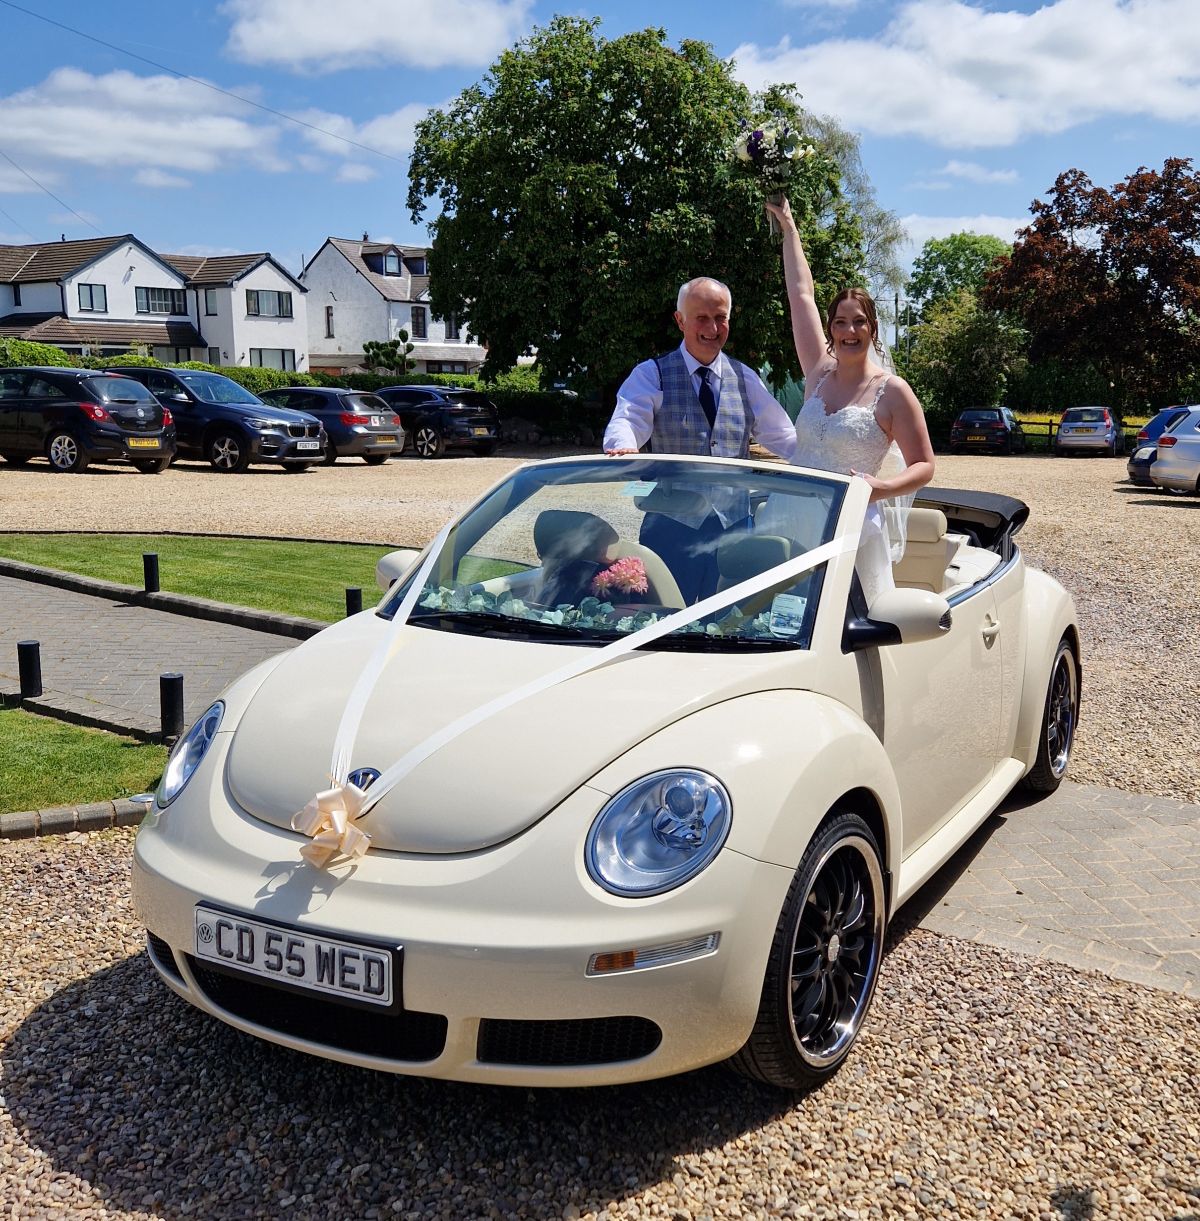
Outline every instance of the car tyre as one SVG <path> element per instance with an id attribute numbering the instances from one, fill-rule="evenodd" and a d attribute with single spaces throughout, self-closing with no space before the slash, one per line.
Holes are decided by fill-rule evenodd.
<path id="1" fill-rule="evenodd" d="M 7 464 L 18 467 L 26 464 L 29 460 L 30 455 L 24 454 L 18 454 L 10 452 L 5 452 L 0 455 Z"/>
<path id="2" fill-rule="evenodd" d="M 1040 793 L 1050 793 L 1058 788 L 1066 772 L 1078 717 L 1079 703 L 1079 664 L 1069 641 L 1065 637 L 1059 642 L 1049 680 L 1035 763 L 1021 783 L 1025 789 Z"/>
<path id="3" fill-rule="evenodd" d="M 413 445 L 419 456 L 425 459 L 435 459 L 441 457 L 445 449 L 445 442 L 442 433 L 435 427 L 431 425 L 422 425 L 415 430 Z"/>
<path id="4" fill-rule="evenodd" d="M 282 470 L 286 473 L 302 473 L 306 471 L 315 464 L 310 462 L 303 462 L 301 463 L 286 463 L 282 464 Z"/>
<path id="5" fill-rule="evenodd" d="M 372 466 L 376 466 L 384 464 L 391 455 L 385 454 L 372 454 L 370 455 L 363 455 L 363 459 L 366 464 Z"/>
<path id="6" fill-rule="evenodd" d="M 61 473 L 79 473 L 87 468 L 88 458 L 77 438 L 68 431 L 56 431 L 48 439 L 46 445 L 46 453 L 52 470 Z"/>
<path id="7" fill-rule="evenodd" d="M 207 456 L 213 468 L 220 473 L 240 473 L 246 470 L 250 461 L 250 448 L 244 437 L 233 431 L 224 430 L 212 435 L 207 444 Z"/>
<path id="8" fill-rule="evenodd" d="M 135 460 L 132 464 L 141 474 L 160 474 L 168 468 L 172 460 L 170 456 L 163 456 L 159 458 Z"/>
<path id="9" fill-rule="evenodd" d="M 326 447 L 321 460 L 322 465 L 331 466 L 335 464 L 338 458 L 338 454 L 335 448 L 331 443 L 327 443 Z"/>
<path id="10" fill-rule="evenodd" d="M 496 442 L 487 442 L 477 444 L 473 447 L 477 456 L 484 457 L 490 456 L 494 453 L 496 446 Z"/>
<path id="11" fill-rule="evenodd" d="M 824 823 L 808 845 L 796 871 L 775 930 L 755 1025 L 747 1042 L 732 1058 L 729 1065 L 742 1074 L 789 1091 L 816 1087 L 833 1075 L 850 1053 L 870 1005 L 878 977 L 887 922 L 887 900 L 880 849 L 870 828 L 859 815 L 843 810 Z"/>

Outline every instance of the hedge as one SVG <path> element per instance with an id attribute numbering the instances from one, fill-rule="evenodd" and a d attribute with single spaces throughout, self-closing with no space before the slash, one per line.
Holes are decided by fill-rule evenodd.
<path id="1" fill-rule="evenodd" d="M 47 344 L 12 338 L 0 338 L 0 367 L 41 366 L 78 367 L 81 362 L 56 346 Z"/>

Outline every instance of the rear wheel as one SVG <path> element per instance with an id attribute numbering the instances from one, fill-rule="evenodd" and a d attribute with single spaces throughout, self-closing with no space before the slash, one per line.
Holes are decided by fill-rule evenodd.
<path id="1" fill-rule="evenodd" d="M 134 460 L 133 465 L 140 472 L 144 474 L 159 474 L 166 470 L 172 461 L 170 456 L 148 459 Z"/>
<path id="2" fill-rule="evenodd" d="M 60 431 L 52 434 L 46 443 L 46 454 L 53 471 L 65 473 L 77 473 L 83 471 L 88 466 L 88 458 L 78 440 L 70 432 Z"/>
<path id="3" fill-rule="evenodd" d="M 435 459 L 441 457 L 445 448 L 444 438 L 439 430 L 431 425 L 422 425 L 415 431 L 413 444 L 416 451 L 420 457 L 427 459 Z"/>
<path id="4" fill-rule="evenodd" d="M 381 465 L 387 461 L 390 455 L 386 454 L 372 454 L 370 455 L 363 455 L 363 459 L 366 464 L 373 466 Z"/>
<path id="5" fill-rule="evenodd" d="M 1059 643 L 1050 675 L 1035 765 L 1021 783 L 1024 788 L 1037 792 L 1050 793 L 1059 787 L 1067 768 L 1077 722 L 1079 703 L 1079 667 L 1069 641 L 1064 637 Z"/>
<path id="6" fill-rule="evenodd" d="M 479 456 L 483 457 L 492 456 L 496 447 L 496 442 L 486 442 L 474 445 L 475 453 Z"/>
<path id="7" fill-rule="evenodd" d="M 748 1041 L 729 1063 L 744 1075 L 787 1089 L 811 1088 L 828 1079 L 846 1059 L 856 1039 L 872 999 L 881 962 L 887 918 L 881 854 L 873 834 L 859 815 L 842 811 L 820 827 L 801 859 L 778 921 L 763 986 L 757 1021 Z"/>
<path id="8" fill-rule="evenodd" d="M 207 443 L 207 456 L 214 469 L 222 473 L 241 473 L 249 466 L 250 455 L 249 446 L 242 436 L 232 431 L 222 431 L 213 435 Z"/>
<path id="9" fill-rule="evenodd" d="M 287 463 L 283 464 L 282 468 L 285 473 L 301 473 L 306 471 L 315 463 L 306 462 L 301 463 Z"/>

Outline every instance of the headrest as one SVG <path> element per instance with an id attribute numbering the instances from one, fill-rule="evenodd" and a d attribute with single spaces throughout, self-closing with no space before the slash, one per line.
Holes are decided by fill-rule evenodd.
<path id="1" fill-rule="evenodd" d="M 907 523 L 907 535 L 910 540 L 922 543 L 936 543 L 943 538 L 947 530 L 947 520 L 945 514 L 938 509 L 914 507 L 908 512 Z"/>
<path id="2" fill-rule="evenodd" d="M 736 584 L 766 571 L 792 558 L 792 544 L 789 539 L 776 535 L 748 534 L 726 541 L 719 545 L 716 552 L 716 560 L 720 577 L 726 584 Z"/>
<path id="3" fill-rule="evenodd" d="M 618 540 L 618 535 L 611 525 L 596 515 L 581 511 L 549 509 L 542 511 L 536 519 L 533 528 L 535 548 L 540 558 L 589 558 L 598 562 L 603 560 L 607 549 Z"/>

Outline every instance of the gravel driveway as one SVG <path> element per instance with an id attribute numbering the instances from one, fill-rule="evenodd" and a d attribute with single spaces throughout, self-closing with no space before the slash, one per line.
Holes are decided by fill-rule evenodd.
<path id="1" fill-rule="evenodd" d="M 612 1217 L 1023 1218 L 1071 1221 L 1200 1220 L 1200 1089 L 1196 1069 L 1200 1003 L 920 930 L 896 929 L 866 1034 L 842 1073 L 818 1093 L 792 1100 L 713 1069 L 631 1088 L 540 1092 L 478 1088 L 368 1074 L 246 1039 L 171 998 L 152 976 L 127 899 L 130 831 L 0 845 L 0 1215 L 23 1218 L 337 1218 Z M 1195 598 L 1200 556 L 1200 500 L 1169 498 L 1123 484 L 1123 461 L 944 457 L 937 484 L 1008 492 L 1034 507 L 1022 541 L 1028 559 L 1059 577 L 1076 595 L 1084 633 L 1084 712 L 1072 779 L 1198 801 Z M 512 458 L 396 462 L 375 470 L 352 462 L 291 477 L 268 470 L 230 479 L 183 467 L 154 478 L 116 470 L 70 478 L 0 468 L 0 529 L 193 530 L 421 543 L 458 507 L 512 466 Z"/>

